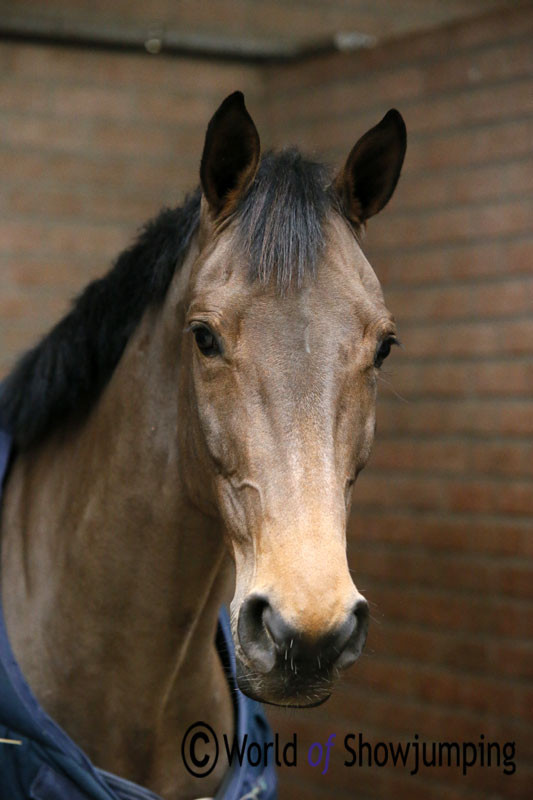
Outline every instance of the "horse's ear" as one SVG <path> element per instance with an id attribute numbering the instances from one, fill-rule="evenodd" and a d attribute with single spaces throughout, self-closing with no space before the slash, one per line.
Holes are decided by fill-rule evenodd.
<path id="1" fill-rule="evenodd" d="M 236 91 L 225 99 L 213 116 L 207 129 L 200 171 L 201 185 L 209 206 L 215 217 L 225 216 L 233 210 L 238 200 L 246 191 L 253 181 L 257 170 L 260 154 L 260 142 L 258 133 L 254 123 L 246 108 L 242 92 Z"/>
<path id="2" fill-rule="evenodd" d="M 339 195 L 345 212 L 350 220 L 356 224 L 363 224 L 365 220 L 379 212 L 391 198 L 399 178 L 406 150 L 406 127 L 401 115 L 397 110 L 391 109 L 380 122 L 361 137 L 352 149 L 343 169 L 337 177 L 334 185 Z"/>

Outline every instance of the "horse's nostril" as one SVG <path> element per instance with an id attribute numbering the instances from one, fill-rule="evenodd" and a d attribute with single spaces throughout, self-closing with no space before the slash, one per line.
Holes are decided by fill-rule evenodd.
<path id="1" fill-rule="evenodd" d="M 350 618 L 350 623 L 351 631 L 345 642 L 334 665 L 341 670 L 353 664 L 361 654 L 365 644 L 367 636 L 369 617 L 368 602 L 361 596 L 353 608 Z"/>
<path id="2" fill-rule="evenodd" d="M 283 618 L 272 606 L 268 605 L 263 614 L 263 622 L 270 637 L 279 652 L 284 653 L 288 645 L 295 636 L 294 630 L 285 622 Z"/>
<path id="3" fill-rule="evenodd" d="M 259 595 L 252 595 L 243 602 L 240 610 L 237 629 L 240 645 L 245 655 L 259 671 L 266 673 L 271 671 L 276 661 L 276 646 L 265 625 L 265 617 L 271 607 L 267 599 Z"/>
<path id="4" fill-rule="evenodd" d="M 318 671 L 325 673 L 333 667 L 343 669 L 352 664 L 362 652 L 366 639 L 369 615 L 367 602 L 361 596 L 340 627 L 333 630 L 318 638 L 309 638 L 302 630 L 297 630 L 288 624 L 279 612 L 272 606 L 264 595 L 251 595 L 242 604 L 239 616 L 237 631 L 242 651 L 253 667 L 264 674 L 273 670 L 277 661 L 279 669 L 287 669 L 289 664 L 292 672 L 303 676 Z"/>

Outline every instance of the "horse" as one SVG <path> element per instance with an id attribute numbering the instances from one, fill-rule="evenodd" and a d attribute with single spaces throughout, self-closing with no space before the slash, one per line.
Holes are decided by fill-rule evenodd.
<path id="1" fill-rule="evenodd" d="M 367 637 L 368 605 L 352 580 L 346 557 L 346 528 L 355 481 L 369 458 L 375 430 L 376 389 L 380 366 L 398 341 L 395 322 L 359 241 L 367 220 L 386 206 L 398 181 L 406 148 L 406 128 L 400 113 L 393 109 L 357 141 L 337 175 L 293 148 L 261 154 L 259 134 L 239 91 L 226 98 L 208 124 L 201 161 L 199 186 L 178 209 L 164 209 L 119 257 L 107 275 L 89 284 L 54 328 L 14 366 L 0 390 L 0 422 L 13 438 L 13 452 L 5 485 L 1 522 L 2 597 L 7 630 L 16 660 L 37 701 L 100 768 L 143 785 L 167 800 L 215 794 L 229 768 L 221 762 L 203 781 L 190 775 L 179 760 L 179 745 L 186 729 L 198 719 L 230 737 L 235 733 L 234 700 L 215 642 L 220 607 L 229 597 L 238 691 L 262 703 L 301 707 L 320 704 L 329 697 L 339 673 L 358 659 Z"/>

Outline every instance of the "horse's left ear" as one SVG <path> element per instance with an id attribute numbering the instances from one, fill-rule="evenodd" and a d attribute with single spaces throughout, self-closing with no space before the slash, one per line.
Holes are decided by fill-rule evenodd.
<path id="1" fill-rule="evenodd" d="M 401 115 L 397 110 L 391 109 L 380 122 L 361 137 L 351 151 L 344 168 L 337 177 L 334 184 L 336 190 L 340 197 L 345 213 L 354 224 L 361 224 L 381 210 L 391 198 L 399 178 L 406 150 L 406 127 Z"/>
<path id="2" fill-rule="evenodd" d="M 207 129 L 200 171 L 201 185 L 209 206 L 215 217 L 227 216 L 234 208 L 238 200 L 246 191 L 253 181 L 258 167 L 260 154 L 260 142 L 258 133 L 254 123 L 245 106 L 242 92 L 236 91 L 225 99 L 212 118 Z"/>

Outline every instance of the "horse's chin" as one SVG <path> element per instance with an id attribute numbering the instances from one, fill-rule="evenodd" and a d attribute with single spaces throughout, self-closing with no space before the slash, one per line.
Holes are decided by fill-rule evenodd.
<path id="1" fill-rule="evenodd" d="M 296 708 L 309 708 L 321 705 L 327 701 L 331 695 L 330 681 L 325 682 L 318 688 L 311 688 L 307 681 L 286 680 L 281 676 L 277 676 L 271 673 L 258 678 L 251 675 L 246 668 L 237 660 L 237 686 L 246 696 L 261 703 L 276 706 Z"/>
<path id="2" fill-rule="evenodd" d="M 320 699 L 316 699 L 312 701 L 301 702 L 289 700 L 285 700 L 282 702 L 278 702 L 273 700 L 259 699 L 261 703 L 275 706 L 289 708 L 311 708 L 319 706 L 325 703 L 330 697 L 332 693 L 328 693 Z"/>

